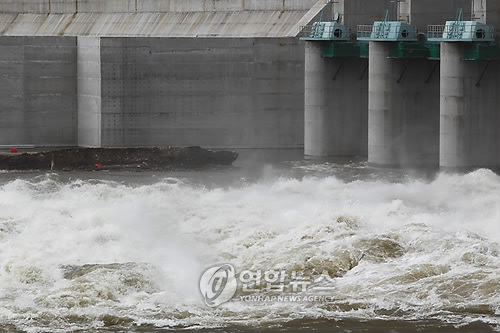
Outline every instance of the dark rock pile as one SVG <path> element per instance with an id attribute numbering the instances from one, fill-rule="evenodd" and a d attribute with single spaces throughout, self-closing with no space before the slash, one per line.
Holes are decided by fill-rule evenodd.
<path id="1" fill-rule="evenodd" d="M 9 170 L 89 170 L 134 168 L 143 169 L 172 169 L 199 168 L 211 165 L 231 165 L 238 157 L 237 153 L 229 151 L 214 151 L 196 147 L 181 148 L 177 147 L 169 147 L 167 148 L 80 148 L 18 154 L 7 153 L 0 155 L 0 169 Z"/>

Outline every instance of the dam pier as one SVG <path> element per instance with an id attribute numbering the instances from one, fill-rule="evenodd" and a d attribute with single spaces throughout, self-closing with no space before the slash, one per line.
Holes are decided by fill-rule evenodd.
<path id="1" fill-rule="evenodd" d="M 500 167 L 500 50 L 498 42 L 500 23 L 500 0 L 335 0 L 44 0 L 0 0 L 0 146 L 115 148 L 168 146 L 197 146 L 241 149 L 302 148 L 309 157 L 366 156 L 370 164 L 381 166 L 425 166 L 449 168 Z"/>
<path id="2" fill-rule="evenodd" d="M 350 20 L 350 12 L 359 14 L 353 1 L 341 1 L 332 5 L 334 22 L 313 23 L 302 36 L 306 43 L 305 80 L 305 153 L 312 156 L 367 155 L 371 164 L 385 166 L 439 166 L 449 168 L 496 167 L 500 164 L 499 51 L 496 32 L 499 16 L 499 1 L 441 1 L 433 3 L 422 1 L 399 2 L 393 16 L 388 9 L 383 19 L 377 20 L 371 25 L 359 25 L 359 15 Z M 328 27 L 332 24 L 331 33 L 314 34 L 320 25 Z M 358 32 L 346 34 L 338 34 L 342 30 Z M 384 7 L 383 1 L 379 1 L 379 8 Z"/>

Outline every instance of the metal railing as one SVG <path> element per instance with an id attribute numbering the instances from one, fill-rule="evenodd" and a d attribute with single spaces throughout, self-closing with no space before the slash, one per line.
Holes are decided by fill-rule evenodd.
<path id="1" fill-rule="evenodd" d="M 298 37 L 305 38 L 325 39 L 329 40 L 342 39 L 349 39 L 349 29 L 343 29 L 338 26 L 328 24 L 334 22 L 317 22 L 302 27 Z"/>
<path id="2" fill-rule="evenodd" d="M 357 37 L 360 38 L 370 38 L 373 31 L 373 25 L 358 25 L 357 30 Z"/>
<path id="3" fill-rule="evenodd" d="M 301 25 L 301 30 L 298 36 L 298 37 L 305 38 L 313 38 L 314 34 L 313 31 L 314 31 L 313 26 L 313 24 L 308 24 L 310 25 L 302 26 Z"/>
<path id="4" fill-rule="evenodd" d="M 445 25 L 428 25 L 427 32 L 427 38 L 442 38 L 444 33 L 445 27 Z"/>

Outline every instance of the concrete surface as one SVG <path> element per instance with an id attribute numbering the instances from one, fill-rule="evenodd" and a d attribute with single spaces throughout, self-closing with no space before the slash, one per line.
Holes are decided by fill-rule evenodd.
<path id="1" fill-rule="evenodd" d="M 358 24 L 369 24 L 382 19 L 386 8 L 391 9 L 391 19 L 409 20 L 425 33 L 428 24 L 441 24 L 455 17 L 457 7 L 464 7 L 467 17 L 500 26 L 500 0 L 409 0 L 399 3 L 391 0 L 337 0 L 328 5 L 326 0 L 27 0 L 0 0 L 0 144 L 103 147 L 166 145 L 199 145 L 224 148 L 298 148 L 305 144 L 305 154 L 319 156 L 368 155 L 371 163 L 382 165 L 440 165 L 447 167 L 500 166 L 499 62 L 464 62 L 460 44 L 443 46 L 441 70 L 437 61 L 410 59 L 389 59 L 387 43 L 371 44 L 368 75 L 364 77 L 367 59 L 326 59 L 320 57 L 320 46 L 308 43 L 305 60 L 303 43 L 294 38 L 302 27 L 317 18 L 323 7 L 328 20 L 337 10 L 354 33 Z"/>
<path id="2" fill-rule="evenodd" d="M 0 143 L 6 145 L 10 144 L 55 146 L 60 145 L 76 145 L 76 62 L 76 38 L 46 37 L 42 38 L 28 37 L 0 37 Z"/>
<path id="3" fill-rule="evenodd" d="M 0 0 L 0 35 L 17 36 L 65 36 L 154 37 L 290 37 L 298 35 L 301 25 L 307 24 L 325 6 L 326 0 L 244 0 L 106 0 L 77 0 L 69 1 L 37 0 L 25 1 Z M 309 19 L 305 24 L 303 18 Z"/>
<path id="4" fill-rule="evenodd" d="M 409 16 L 411 24 L 416 25 L 419 32 L 427 33 L 427 25 L 444 25 L 446 21 L 455 20 L 457 11 L 457 9 L 462 8 L 464 12 L 464 18 L 469 21 L 471 17 L 472 1 L 470 0 L 407 0 L 409 3 L 410 11 Z"/>
<path id="5" fill-rule="evenodd" d="M 500 102 L 500 67 L 498 61 L 490 62 L 469 62 L 463 60 L 463 43 L 443 43 L 441 45 L 441 95 L 440 100 L 441 104 L 440 137 L 440 163 L 441 167 L 458 168 L 500 166 L 500 114 L 498 106 Z M 484 77 L 479 75 L 484 71 Z"/>
<path id="6" fill-rule="evenodd" d="M 101 76 L 101 59 L 100 38 L 88 37 L 78 37 L 78 53 L 77 57 L 78 75 L 77 79 L 78 85 L 78 145 L 82 147 L 101 147 L 101 117 L 102 113 Z"/>
<path id="7" fill-rule="evenodd" d="M 407 0 L 399 2 L 390 0 L 352 1 L 353 0 L 336 0 L 333 4 L 333 12 L 338 12 L 343 14 L 343 23 L 349 26 L 353 32 L 357 32 L 357 26 L 361 24 L 371 24 L 375 21 L 379 21 L 384 19 L 385 10 L 389 9 L 389 20 L 396 20 L 405 21 L 417 26 L 418 31 L 426 34 L 428 25 L 444 25 L 446 20 L 454 20 L 458 8 L 463 8 L 465 16 L 468 20 L 471 16 L 472 0 Z M 477 1 L 488 1 L 486 0 L 474 0 Z"/>
<path id="8" fill-rule="evenodd" d="M 472 5 L 473 14 L 474 20 L 487 24 L 494 25 L 497 36 L 496 37 L 497 42 L 498 40 L 500 29 L 500 1 L 496 0 L 473 0 Z"/>
<path id="9" fill-rule="evenodd" d="M 308 11 L 289 11 L 285 12 L 275 11 L 249 11 L 247 12 L 197 12 L 179 13 L 175 12 L 165 13 L 89 13 L 67 14 L 21 14 L 17 15 L 9 14 L 0 14 L 0 31 L 2 35 L 15 36 L 25 35 L 32 36 L 90 36 L 113 37 L 261 37 L 289 37 L 296 36 L 299 31 L 299 22 Z"/>
<path id="10" fill-rule="evenodd" d="M 299 148 L 303 146 L 304 64 L 303 46 L 296 38 L 272 39 L 212 39 L 114 38 L 100 38 L 99 47 L 95 38 L 81 37 L 78 45 L 85 46 L 90 54 L 83 57 L 83 50 L 80 54 L 79 67 L 84 74 L 79 76 L 79 93 L 80 145 L 99 146 L 99 141 L 91 141 L 95 137 L 94 124 L 98 122 L 100 145 L 104 147 L 158 145 L 200 145 L 209 147 L 256 148 Z M 99 66 L 95 60 L 100 60 L 100 74 L 93 74 L 95 66 Z M 100 47 L 100 59 L 95 53 Z M 84 66 L 92 68 L 87 71 Z"/>
<path id="11" fill-rule="evenodd" d="M 320 56 L 322 44 L 315 42 L 306 42 L 305 73 L 305 141 L 304 146 L 306 155 L 319 157 L 330 156 L 365 156 L 367 152 L 367 114 L 368 105 L 367 94 L 368 82 L 366 72 L 368 64 L 367 59 L 348 58 L 344 59 L 332 58 L 324 58 Z"/>
<path id="12" fill-rule="evenodd" d="M 368 161 L 374 165 L 395 166 L 437 166 L 439 162 L 439 72 L 436 68 L 439 62 L 422 59 L 389 59 L 390 42 L 370 42 L 369 70 L 368 125 Z"/>
<path id="13" fill-rule="evenodd" d="M 303 44 L 294 38 L 281 38 L 281 36 L 297 36 L 301 24 L 308 24 L 324 6 L 326 1 L 308 0 L 276 0 L 264 1 L 244 0 L 161 0 L 58 1 L 54 0 L 20 1 L 0 0 L 0 34 L 10 36 L 78 36 L 69 38 L 74 44 L 70 70 L 62 65 L 58 70 L 72 81 L 60 87 L 72 90 L 72 105 L 68 108 L 65 94 L 58 93 L 51 96 L 54 112 L 65 106 L 71 118 L 73 128 L 69 131 L 64 123 L 61 127 L 72 139 L 56 141 L 60 145 L 79 145 L 87 147 L 161 145 L 204 145 L 212 147 L 287 148 L 303 147 L 303 115 L 304 93 Z M 35 103 L 22 93 L 25 85 L 31 94 L 31 83 L 19 75 L 5 83 L 20 92 L 4 89 L 4 94 L 10 94 L 1 103 L 15 106 L 18 111 L 10 113 L 0 140 L 1 144 L 31 144 L 30 140 L 24 103 Z M 39 122 L 39 128 L 50 127 L 55 134 L 61 132 L 53 120 L 47 119 L 47 123 Z M 102 38 L 106 36 L 157 36 L 174 38 Z M 49 137 L 32 143 L 38 146 L 56 142 Z M 5 52 L 17 61 L 22 48 Z M 51 51 L 38 53 L 40 57 L 50 57 Z M 5 65 L 6 72 L 14 64 Z M 181 39 L 174 37 L 199 37 Z M 20 72 L 25 67 L 21 61 Z M 224 36 L 239 37 L 230 39 Z"/>
<path id="14" fill-rule="evenodd" d="M 2 12 L 7 13 L 35 13 L 39 14 L 58 13 L 73 13 L 78 12 L 83 13 L 87 12 L 98 13 L 117 13 L 154 12 L 194 12 L 217 11 L 221 12 L 242 11 L 284 11 L 309 10 L 318 0 L 204 0 L 0 0 L 0 7 Z"/>

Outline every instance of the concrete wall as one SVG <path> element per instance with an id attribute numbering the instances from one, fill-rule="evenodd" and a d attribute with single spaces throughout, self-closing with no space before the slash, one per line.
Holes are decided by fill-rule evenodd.
<path id="1" fill-rule="evenodd" d="M 473 15 L 474 19 L 480 22 L 488 24 L 494 25 L 497 33 L 497 41 L 498 39 L 498 34 L 500 31 L 500 0 L 473 0 Z"/>
<path id="2" fill-rule="evenodd" d="M 500 102 L 500 66 L 499 61 L 485 62 L 472 62 L 463 60 L 464 45 L 460 43 L 441 43 L 441 59 L 442 63 L 441 76 L 441 141 L 440 156 L 441 166 L 446 167 L 458 168 L 500 166 L 500 114 L 498 106 Z"/>
<path id="3" fill-rule="evenodd" d="M 367 1 L 359 0 L 336 0 L 333 4 L 333 12 L 338 12 L 342 14 L 342 22 L 351 28 L 352 32 L 357 32 L 357 25 L 369 24 L 373 24 L 374 21 L 382 20 L 384 19 L 385 9 L 389 9 L 390 13 L 390 18 L 396 20 L 397 7 L 396 2 L 389 0 L 371 0 Z"/>
<path id="4" fill-rule="evenodd" d="M 39 38 L 29 37 L 0 37 L 0 144 L 33 144 L 51 146 L 76 145 L 76 64 L 76 38 L 50 37 Z"/>
<path id="5" fill-rule="evenodd" d="M 410 23 L 417 26 L 418 30 L 425 33 L 428 25 L 444 25 L 447 20 L 455 20 L 457 9 L 462 8 L 464 11 L 464 18 L 469 21 L 471 17 L 472 1 L 473 0 L 406 0 L 410 2 Z"/>
<path id="6" fill-rule="evenodd" d="M 464 61 L 465 69 L 464 87 L 465 93 L 465 108 L 467 112 L 464 119 L 466 126 L 466 137 L 471 139 L 466 144 L 469 155 L 468 166 L 500 166 L 500 65 L 499 61 L 485 62 L 470 62 Z M 481 79 L 481 72 L 485 75 Z"/>
<path id="7" fill-rule="evenodd" d="M 235 11 L 256 10 L 273 11 L 306 10 L 310 9 L 318 0 L 204 0 L 0 0 L 0 12 L 7 13 L 62 13 L 89 12 L 98 13 L 102 12 L 113 13 L 152 12 L 179 12 L 212 11 Z"/>
<path id="8" fill-rule="evenodd" d="M 353 32 L 356 31 L 358 25 L 363 24 L 371 24 L 375 21 L 383 20 L 385 10 L 389 9 L 389 20 L 397 20 L 406 21 L 417 26 L 420 32 L 427 32 L 427 25 L 435 25 L 444 24 L 446 20 L 450 20 L 455 19 L 457 8 L 464 8 L 465 18 L 470 18 L 471 14 L 472 0 L 407 0 L 399 2 L 388 0 L 372 0 L 368 1 L 358 0 L 338 0 L 333 3 L 333 11 L 338 12 L 343 14 L 343 23 L 349 26 Z M 486 0 L 474 0 L 477 1 L 488 1 Z M 490 1 L 498 1 L 496 0 L 487 0 Z"/>
<path id="9" fill-rule="evenodd" d="M 309 156 L 366 156 L 367 152 L 368 120 L 368 78 L 367 74 L 368 60 L 357 58 L 327 58 L 321 57 L 322 43 L 314 42 L 306 42 L 305 77 L 305 154 Z"/>
<path id="10" fill-rule="evenodd" d="M 292 37 L 297 35 L 300 30 L 300 23 L 306 12 L 304 11 L 245 11 L 243 12 L 212 12 L 168 13 L 88 13 L 66 14 L 0 14 L 0 35 L 17 36 L 85 36 L 118 37 L 239 37 Z"/>
<path id="11" fill-rule="evenodd" d="M 26 1 L 0 0 L 0 35 L 13 36 L 84 36 L 107 37 L 267 37 L 294 37 L 299 33 L 301 26 L 308 24 L 325 4 L 326 0 L 162 0 L 36 0 Z"/>
<path id="12" fill-rule="evenodd" d="M 401 132 L 394 138 L 399 144 L 398 156 L 400 164 L 405 165 L 439 166 L 439 109 L 440 105 L 439 96 L 440 87 L 439 72 L 439 61 L 435 60 L 418 59 L 393 61 L 393 75 L 392 79 L 393 91 L 393 107 L 396 112 L 400 112 L 400 125 Z"/>
<path id="13" fill-rule="evenodd" d="M 369 162 L 378 165 L 394 166 L 403 165 L 418 165 L 435 166 L 439 165 L 439 110 L 440 106 L 439 91 L 440 84 L 438 62 L 421 59 L 389 59 L 389 50 L 392 44 L 387 42 L 370 42 L 369 96 L 368 101 L 369 109 L 368 136 Z"/>
<path id="14" fill-rule="evenodd" d="M 298 147 L 303 146 L 304 64 L 303 45 L 294 39 L 199 39 L 119 38 L 101 38 L 101 145 L 108 146 L 179 145 L 200 145 L 212 147 L 247 147 L 251 148 Z"/>
<path id="15" fill-rule="evenodd" d="M 210 147 L 287 148 L 303 147 L 304 133 L 304 60 L 303 45 L 295 38 L 271 39 L 204 39 L 57 37 L 1 37 L 0 42 L 0 73 L 2 77 L 0 94 L 1 118 L 0 144 L 69 145 L 96 147 L 102 146 L 201 145 Z"/>

